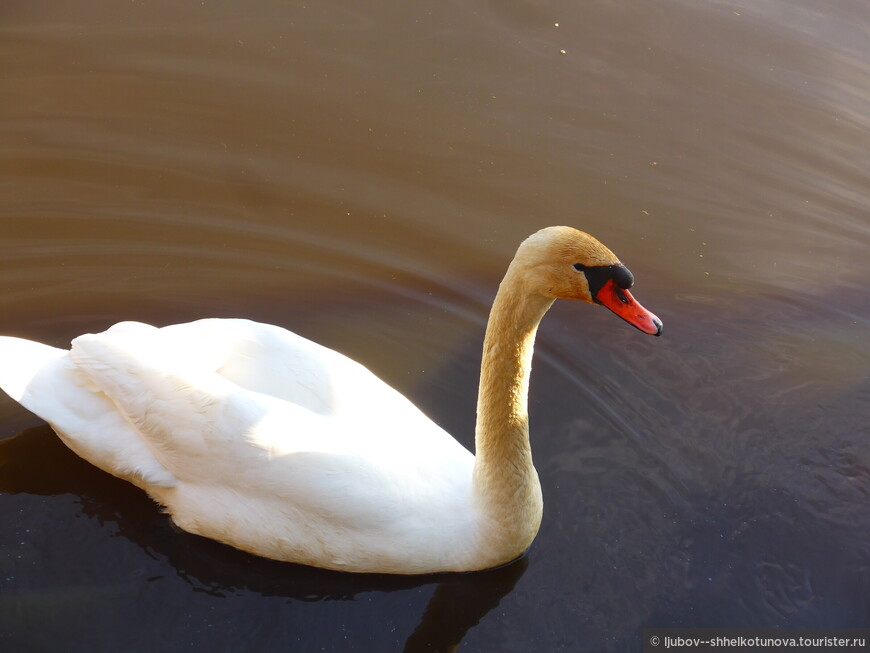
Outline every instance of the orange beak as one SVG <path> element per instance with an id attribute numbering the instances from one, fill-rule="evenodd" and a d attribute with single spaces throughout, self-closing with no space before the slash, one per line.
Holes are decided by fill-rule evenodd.
<path id="1" fill-rule="evenodd" d="M 627 290 L 619 287 L 613 279 L 608 279 L 594 297 L 595 302 L 603 305 L 630 324 L 643 332 L 651 335 L 660 336 L 663 329 L 663 324 L 659 318 L 639 304 Z"/>

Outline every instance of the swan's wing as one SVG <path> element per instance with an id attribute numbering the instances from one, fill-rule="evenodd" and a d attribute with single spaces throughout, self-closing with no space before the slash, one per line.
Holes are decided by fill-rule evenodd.
<path id="1" fill-rule="evenodd" d="M 359 419 L 364 415 L 382 412 L 381 406 L 394 406 L 407 400 L 360 364 L 337 352 L 280 327 L 241 319 L 205 319 L 194 322 L 166 327 L 159 329 L 161 351 L 175 351 L 190 362 L 190 367 L 214 371 L 242 388 L 279 398 L 325 416 L 347 416 Z"/>
<path id="2" fill-rule="evenodd" d="M 345 372 L 346 364 L 353 362 L 331 350 L 280 327 L 239 319 L 206 319 L 191 323 L 161 328 L 161 337 L 199 347 L 203 342 L 210 350 L 222 352 L 213 370 L 239 387 L 275 397 L 302 406 L 315 413 L 332 414 L 337 408 L 334 380 Z"/>
<path id="3" fill-rule="evenodd" d="M 270 411 L 269 403 L 278 401 L 265 396 L 239 397 L 244 392 L 217 374 L 201 367 L 198 357 L 182 357 L 174 347 L 168 347 L 156 328 L 149 331 L 125 329 L 81 336 L 73 341 L 70 357 L 79 370 L 84 373 L 92 384 L 115 405 L 116 409 L 132 426 L 161 463 L 183 481 L 196 482 L 208 479 L 231 478 L 234 472 L 245 468 L 247 461 L 266 455 L 268 444 L 261 445 L 249 437 L 255 427 Z"/>
<path id="4" fill-rule="evenodd" d="M 252 323 L 224 325 L 222 321 L 211 321 L 206 325 L 195 323 L 197 329 L 134 327 L 113 328 L 102 334 L 81 336 L 73 341 L 71 359 L 149 442 L 149 446 L 169 469 L 199 467 L 207 460 L 243 467 L 242 458 L 251 457 L 261 463 L 264 455 L 275 457 L 303 451 L 351 456 L 388 467 L 390 460 L 410 461 L 429 453 L 465 459 L 470 454 L 403 397 L 361 366 L 339 354 L 319 346 L 314 357 L 304 351 L 307 341 L 277 328 L 262 329 Z M 291 386 L 301 384 L 300 376 L 313 378 L 312 366 L 322 365 L 321 387 L 308 386 L 311 395 L 320 397 L 320 407 L 326 406 L 323 383 L 334 393 L 329 410 L 312 410 L 313 399 L 303 404 L 240 386 L 203 365 L 192 340 L 186 348 L 183 343 L 203 326 L 224 336 L 218 339 L 215 332 L 195 340 L 200 344 L 214 338 L 225 343 L 229 333 L 234 341 L 221 368 L 231 365 L 251 368 L 256 365 L 273 366 L 274 375 Z M 254 362 L 249 354 L 238 353 L 246 347 L 256 348 L 282 340 L 285 346 L 257 352 L 266 362 Z M 293 364 L 301 361 L 307 367 L 303 375 L 294 376 Z M 303 340 L 303 354 L 292 346 Z M 252 382 L 273 383 L 261 377 Z M 298 397 L 299 391 L 291 387 L 290 393 Z"/>
<path id="5" fill-rule="evenodd" d="M 382 469 L 437 457 L 466 461 L 471 455 L 399 393 L 358 364 L 345 357 L 278 328 L 239 321 L 214 320 L 157 330 L 143 325 L 114 328 L 102 334 L 81 336 L 72 342 L 71 359 L 146 439 L 155 456 L 177 475 L 211 466 L 207 473 L 220 475 L 244 468 L 244 460 L 261 465 L 263 456 L 273 458 L 299 452 L 349 456 L 368 461 Z M 296 402 L 243 387 L 209 368 L 217 365 L 249 368 L 245 372 L 255 385 L 285 381 L 293 398 L 302 392 L 294 387 L 308 380 L 309 402 Z M 223 342 L 224 354 L 206 366 L 195 348 L 212 340 Z M 272 375 L 252 374 L 253 367 L 270 368 Z M 292 366 L 302 364 L 306 371 L 297 375 Z M 282 343 L 263 352 L 258 348 Z M 324 398 L 326 388 L 334 395 Z M 311 380 L 317 376 L 319 387 Z"/>
<path id="6" fill-rule="evenodd" d="M 450 436 L 439 429 L 410 401 L 362 365 L 343 355 L 280 327 L 239 319 L 206 319 L 158 329 L 152 349 L 170 361 L 185 361 L 186 369 L 215 372 L 238 388 L 279 399 L 306 410 L 287 418 L 290 424 L 299 424 L 294 432 L 304 432 L 304 421 L 311 418 L 306 411 L 338 421 L 344 420 L 350 423 L 349 433 L 360 439 L 366 448 L 377 447 L 377 442 L 383 442 L 383 451 L 411 446 L 424 446 L 422 442 L 432 439 L 462 456 L 468 452 Z M 325 437 L 329 427 L 314 420 L 310 430 Z M 132 328 L 121 325 L 121 334 Z M 113 327 L 107 334 L 115 333 L 120 327 Z"/>

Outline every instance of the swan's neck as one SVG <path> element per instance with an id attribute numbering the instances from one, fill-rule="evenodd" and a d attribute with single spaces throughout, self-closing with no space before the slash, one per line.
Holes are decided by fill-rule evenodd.
<path id="1" fill-rule="evenodd" d="M 529 377 L 535 336 L 539 322 L 554 300 L 525 289 L 520 276 L 512 265 L 500 286 L 490 314 L 483 349 L 476 429 L 476 459 L 474 471 L 474 491 L 483 515 L 487 539 L 519 555 L 529 546 L 539 527 L 542 511 L 541 490 L 532 460 L 529 438 L 527 401 Z"/>

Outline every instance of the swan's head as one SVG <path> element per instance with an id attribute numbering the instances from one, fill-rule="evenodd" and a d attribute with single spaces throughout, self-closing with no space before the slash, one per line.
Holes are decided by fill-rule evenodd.
<path id="1" fill-rule="evenodd" d="M 570 299 L 603 305 L 629 323 L 645 333 L 658 336 L 662 331 L 662 322 L 652 313 L 640 305 L 628 291 L 634 281 L 633 275 L 606 246 L 588 234 L 569 227 L 548 227 L 537 232 L 524 241 L 518 250 L 513 264 L 531 286 L 530 290 L 555 299 Z"/>

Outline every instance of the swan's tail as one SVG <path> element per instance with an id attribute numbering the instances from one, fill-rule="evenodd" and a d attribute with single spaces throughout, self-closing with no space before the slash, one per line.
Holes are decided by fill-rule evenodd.
<path id="1" fill-rule="evenodd" d="M 69 351 L 18 338 L 0 336 L 0 387 L 12 398 L 50 424 L 68 447 L 76 453 L 101 469 L 141 486 L 173 487 L 177 482 L 176 478 L 153 455 L 141 438 L 107 397 L 100 392 L 84 373 L 77 369 L 69 355 Z"/>
<path id="2" fill-rule="evenodd" d="M 35 342 L 15 337 L 0 336 L 0 388 L 13 399 L 44 419 L 50 418 L 40 411 L 38 393 L 31 392 L 47 369 L 55 367 L 62 358 L 68 354 L 67 350 L 59 349 Z"/>

